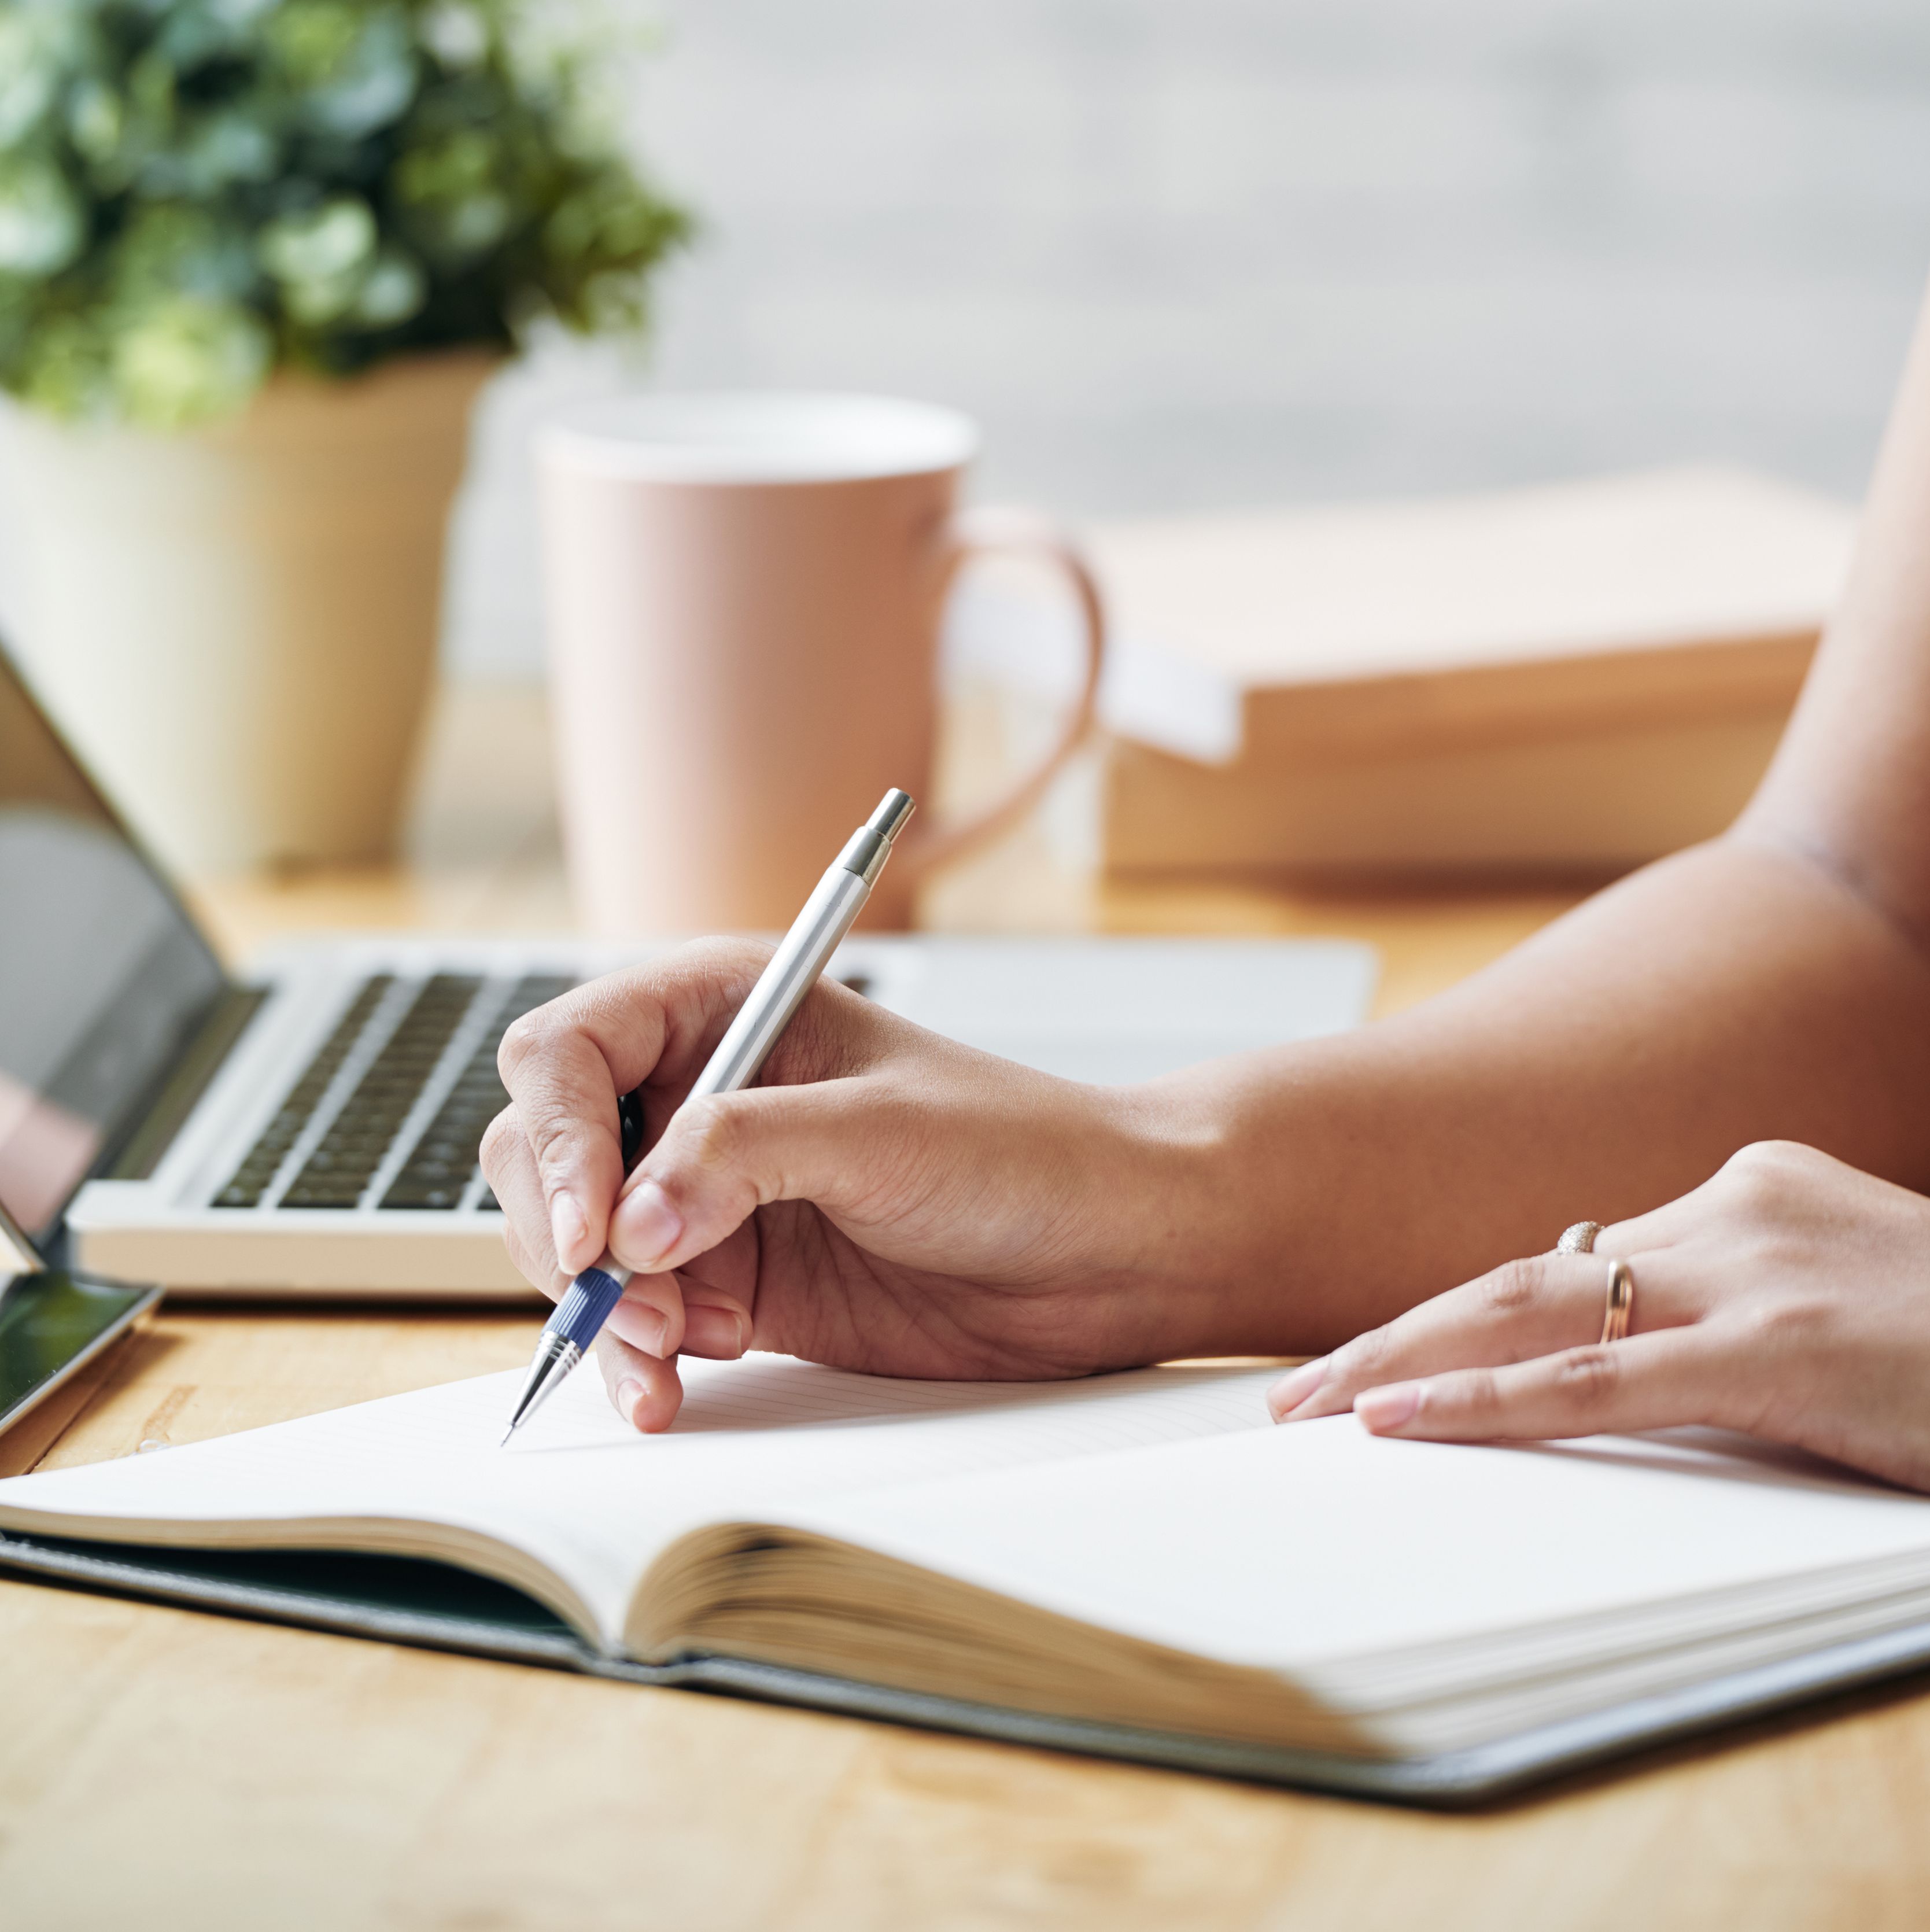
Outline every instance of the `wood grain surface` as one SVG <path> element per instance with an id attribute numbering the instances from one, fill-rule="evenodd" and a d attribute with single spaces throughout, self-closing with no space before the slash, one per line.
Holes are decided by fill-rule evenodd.
<path id="1" fill-rule="evenodd" d="M 12 1582 L 0 1584 L 0 1924 L 11 1932 L 339 1928 L 824 1932 L 993 1928 L 1198 1928 L 1198 1932 L 1695 1932 L 1733 1926 L 1756 1932 L 1914 1932 L 1930 1918 L 1930 1701 L 1912 1688 L 1839 1704 L 1470 1816 L 1434 1816 L 545 1672 Z M 173 1444 L 525 1360 L 538 1317 L 383 1309 L 293 1311 L 266 1305 L 206 1312 L 171 1306 L 112 1358 L 86 1406 L 43 1450 L 50 1468 Z M 1113 930 L 1350 932 L 1384 948 L 1383 1008 L 1403 1004 L 1469 971 L 1569 903 L 1566 892 L 1321 901 L 1255 888 L 1053 886 L 1017 847 L 947 886 L 946 923 L 972 923 L 972 905 L 1057 907 L 1064 922 Z M 428 854 L 391 873 L 211 889 L 201 899 L 231 941 L 319 922 L 557 924 L 565 906 L 537 807 L 501 856 Z M 498 726 L 530 703 L 498 693 Z M 489 720 L 442 727 L 484 739 Z"/>

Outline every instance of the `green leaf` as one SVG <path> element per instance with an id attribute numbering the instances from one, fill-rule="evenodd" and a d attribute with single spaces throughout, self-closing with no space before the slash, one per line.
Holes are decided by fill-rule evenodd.
<path id="1" fill-rule="evenodd" d="M 472 344 L 508 350 L 525 328 L 548 318 L 583 330 L 639 327 L 650 273 L 690 232 L 688 219 L 639 176 L 602 92 L 632 45 L 571 0 L 0 0 L 0 386 L 55 412 L 179 426 L 243 406 L 276 362 L 346 374 L 389 356 Z"/>
<path id="2" fill-rule="evenodd" d="M 165 203 L 141 208 L 131 216 L 112 258 L 111 274 L 115 311 L 123 315 L 182 294 L 221 302 L 247 301 L 254 292 L 261 276 L 251 236 L 238 216 L 187 203 Z"/>
<path id="3" fill-rule="evenodd" d="M 289 76 L 303 92 L 300 112 L 310 126 L 340 136 L 358 138 L 398 119 L 415 96 L 418 77 L 415 42 L 408 16 L 397 8 L 351 8 L 334 0 L 297 0 L 273 16 L 271 32 Z"/>
<path id="4" fill-rule="evenodd" d="M 128 419 L 147 428 L 167 430 L 234 414 L 246 404 L 262 382 L 273 358 L 273 340 L 259 319 L 239 305 L 181 298 L 160 305 L 119 333 L 112 344 L 111 369 L 116 398 Z"/>
<path id="5" fill-rule="evenodd" d="M 420 262 L 398 247 L 386 248 L 366 276 L 349 312 L 352 320 L 364 328 L 376 330 L 393 328 L 409 320 L 421 311 L 428 296 L 428 277 Z"/>
<path id="6" fill-rule="evenodd" d="M 79 57 L 83 38 L 80 21 L 70 9 L 28 6 L 0 6 L 0 150 L 22 142 L 52 112 L 62 86 Z"/>
<path id="7" fill-rule="evenodd" d="M 126 122 L 123 104 L 113 89 L 103 81 L 91 76 L 78 82 L 70 97 L 67 116 L 69 139 L 83 159 L 97 164 L 108 160 L 119 146 Z"/>
<path id="8" fill-rule="evenodd" d="M 0 163 L 0 274 L 46 276 L 67 266 L 79 254 L 86 238 L 87 226 L 84 205 L 60 169 L 50 160 L 25 160 Z"/>
<path id="9" fill-rule="evenodd" d="M 261 260 L 270 273 L 286 284 L 295 285 L 331 280 L 367 265 L 375 252 L 378 231 L 375 217 L 365 201 L 343 196 L 310 212 L 282 217 L 262 230 L 259 246 Z"/>

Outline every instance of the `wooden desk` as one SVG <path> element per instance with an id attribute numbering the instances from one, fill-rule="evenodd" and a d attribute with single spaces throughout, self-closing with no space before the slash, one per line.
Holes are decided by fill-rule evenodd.
<path id="1" fill-rule="evenodd" d="M 1930 1701 L 1892 1694 L 1472 1818 L 1433 1817 L 365 1642 L 17 1584 L 0 1584 L 0 1924 L 10 1928 L 469 1928 L 676 1927 L 678 1932 L 897 1932 L 901 1928 L 1070 1927 L 1425 1932 L 1916 1928 L 1930 1916 Z M 45 1452 L 49 1467 L 135 1452 L 526 1360 L 535 1318 L 172 1310 L 114 1359 L 91 1402 Z M 208 890 L 209 919 L 234 943 L 313 924 L 555 927 L 565 922 L 530 700 L 517 693 L 472 694 L 443 717 L 409 868 Z M 1387 1010 L 1456 979 L 1564 907 L 1572 893 L 1349 899 L 1236 886 L 1113 890 L 1061 878 L 1024 836 L 934 892 L 927 915 L 943 925 L 1359 934 L 1383 948 Z M 493 746 L 490 795 L 475 798 L 462 777 Z"/>

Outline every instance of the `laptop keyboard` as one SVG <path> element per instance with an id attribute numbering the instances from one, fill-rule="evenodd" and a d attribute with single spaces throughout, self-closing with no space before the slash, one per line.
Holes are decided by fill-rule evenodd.
<path id="1" fill-rule="evenodd" d="M 443 974 L 423 982 L 396 1018 L 392 1006 L 403 994 L 392 976 L 376 976 L 364 982 L 344 1015 L 213 1204 L 224 1208 L 456 1210 L 475 1190 L 474 1207 L 492 1210 L 498 1205 L 479 1179 L 479 1140 L 490 1120 L 508 1102 L 495 1068 L 501 1036 L 515 1018 L 563 993 L 575 982 L 565 975 L 529 975 L 509 987 L 476 976 Z M 469 1042 L 453 1070 L 448 1063 L 461 1036 Z M 366 1060 L 344 1095 L 354 1064 Z"/>
<path id="2" fill-rule="evenodd" d="M 286 1156 L 301 1138 L 326 1093 L 391 984 L 385 975 L 365 981 L 346 1013 L 283 1102 L 279 1111 L 213 1204 L 226 1208 L 256 1208 L 274 1180 Z"/>
<path id="3" fill-rule="evenodd" d="M 466 1064 L 430 1122 L 415 1143 L 380 1202 L 384 1208 L 444 1209 L 457 1206 L 477 1166 L 480 1140 L 490 1121 L 510 1102 L 496 1070 L 496 1058 L 502 1035 L 513 1019 L 568 991 L 574 981 L 559 976 L 531 976 L 519 983 Z M 475 1204 L 487 1209 L 498 1208 L 494 1196 L 485 1190 Z"/>
<path id="4" fill-rule="evenodd" d="M 349 1208 L 356 1207 L 481 987 L 480 979 L 442 975 L 427 981 L 285 1192 L 280 1204 L 291 1208 Z"/>

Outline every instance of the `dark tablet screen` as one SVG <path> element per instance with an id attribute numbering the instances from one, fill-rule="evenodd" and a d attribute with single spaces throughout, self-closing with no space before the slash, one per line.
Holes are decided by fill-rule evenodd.
<path id="1" fill-rule="evenodd" d="M 152 1298 L 153 1292 L 49 1270 L 0 1285 L 0 1429 L 73 1364 L 103 1343 Z"/>

